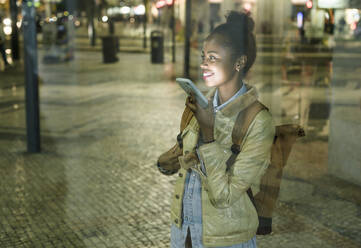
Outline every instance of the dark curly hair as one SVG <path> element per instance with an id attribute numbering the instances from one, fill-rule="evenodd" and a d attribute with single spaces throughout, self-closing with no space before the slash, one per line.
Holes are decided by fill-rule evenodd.
<path id="1" fill-rule="evenodd" d="M 243 12 L 230 11 L 226 17 L 226 22 L 216 27 L 211 33 L 206 40 L 208 40 L 216 35 L 222 38 L 223 45 L 231 49 L 234 60 L 244 54 L 247 58 L 245 66 L 243 69 L 244 76 L 247 73 L 253 64 L 256 58 L 256 44 L 255 37 L 253 33 L 254 27 L 254 22 L 252 18 Z"/>

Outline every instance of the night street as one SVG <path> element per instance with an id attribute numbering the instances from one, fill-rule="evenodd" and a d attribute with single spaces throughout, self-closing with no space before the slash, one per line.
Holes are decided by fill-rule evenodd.
<path id="1" fill-rule="evenodd" d="M 286 248 L 361 248 L 361 0 L 0 0 L 0 248 Z M 216 93 L 207 108 L 207 99 L 201 94 L 214 89 Z M 189 116 L 182 119 L 186 98 Z M 196 97 L 187 98 L 190 89 Z M 270 235 L 258 235 L 260 230 Z"/>
<path id="2" fill-rule="evenodd" d="M 170 201 L 174 181 L 177 175 L 168 177 L 160 174 L 155 165 L 158 156 L 172 146 L 175 142 L 186 94 L 171 80 L 166 78 L 171 64 L 155 65 L 150 63 L 148 54 L 119 53 L 119 62 L 112 64 L 102 64 L 100 52 L 77 52 L 75 61 L 61 64 L 49 65 L 40 64 L 39 70 L 42 81 L 40 88 L 40 107 L 42 143 L 42 154 L 26 154 L 25 131 L 24 86 L 10 87 L 11 82 L 1 88 L 0 162 L 1 166 L 0 208 L 0 247 L 169 247 Z M 280 199 L 274 219 L 274 235 L 258 237 L 258 247 L 321 247 L 359 247 L 361 243 L 360 234 L 360 187 L 327 174 L 327 161 L 328 139 L 322 131 L 312 132 L 297 142 L 291 154 L 282 182 Z M 261 84 L 255 84 L 260 90 L 260 96 L 271 101 L 270 97 L 290 90 L 277 84 L 271 87 Z M 289 93 L 283 102 L 293 104 L 292 98 L 302 91 L 307 92 L 307 88 L 294 88 L 297 93 Z M 282 119 L 276 112 L 274 116 L 276 122 Z M 325 88 L 314 88 L 320 92 Z"/>

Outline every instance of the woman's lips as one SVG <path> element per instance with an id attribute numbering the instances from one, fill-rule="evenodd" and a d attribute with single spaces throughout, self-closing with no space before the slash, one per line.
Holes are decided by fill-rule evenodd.
<path id="1" fill-rule="evenodd" d="M 203 73 L 203 79 L 206 79 L 214 75 L 213 74 L 212 72 L 206 72 L 208 71 L 204 72 Z"/>

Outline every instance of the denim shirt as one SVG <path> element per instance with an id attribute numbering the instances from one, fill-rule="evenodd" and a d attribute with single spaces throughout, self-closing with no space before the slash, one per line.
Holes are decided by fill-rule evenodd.
<path id="1" fill-rule="evenodd" d="M 181 229 L 172 224 L 171 231 L 171 248 L 181 248 L 185 247 L 185 242 L 188 228 L 189 228 L 191 236 L 193 248 L 203 248 L 202 237 L 202 218 L 201 179 L 198 173 L 192 170 L 187 174 L 185 182 L 185 186 L 183 198 L 183 206 L 182 217 L 183 221 Z M 216 112 L 224 107 L 236 98 L 246 92 L 245 84 L 243 84 L 242 88 L 232 97 L 226 102 L 219 106 L 218 105 L 218 90 L 216 91 L 213 104 L 214 106 L 214 111 Z M 248 242 L 225 247 L 222 248 L 244 248 L 248 247 L 255 248 L 256 246 L 256 241 L 255 237 L 248 241 Z M 198 146 L 202 145 L 202 138 L 200 137 L 198 144 Z M 205 172 L 203 163 L 204 162 L 200 161 L 203 172 Z"/>

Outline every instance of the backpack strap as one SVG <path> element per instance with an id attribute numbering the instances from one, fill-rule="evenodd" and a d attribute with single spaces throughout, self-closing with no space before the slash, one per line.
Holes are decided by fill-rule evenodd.
<path id="1" fill-rule="evenodd" d="M 183 146 L 183 144 L 182 140 L 181 135 L 183 131 L 187 126 L 190 122 L 192 118 L 194 115 L 190 108 L 187 106 L 186 106 L 183 112 L 180 125 L 180 132 L 177 136 L 177 142 L 179 146 L 182 150 Z"/>
<path id="2" fill-rule="evenodd" d="M 231 149 L 232 153 L 230 157 L 226 162 L 227 166 L 227 172 L 230 168 L 234 163 L 239 153 L 241 152 L 243 144 L 244 139 L 250 125 L 260 111 L 264 109 L 268 110 L 268 108 L 266 107 L 258 101 L 256 101 L 253 103 L 245 109 L 239 112 L 232 132 L 232 143 Z"/>
<path id="3" fill-rule="evenodd" d="M 192 118 L 194 115 L 190 108 L 187 106 L 186 106 L 182 115 L 180 127 L 180 131 L 181 133 L 190 122 Z"/>

